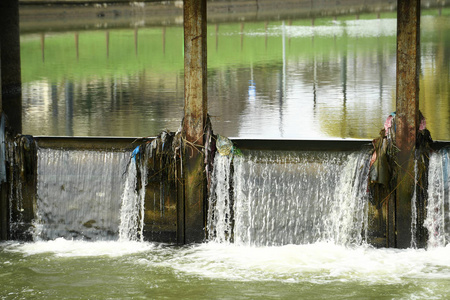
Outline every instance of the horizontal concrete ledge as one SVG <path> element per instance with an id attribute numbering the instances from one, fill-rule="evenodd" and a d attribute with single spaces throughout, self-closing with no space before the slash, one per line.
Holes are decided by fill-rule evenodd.
<path id="1" fill-rule="evenodd" d="M 128 151 L 134 149 L 138 145 L 146 141 L 154 139 L 152 138 L 117 137 L 80 137 L 58 136 L 34 136 L 40 148 L 48 148 L 70 150 L 86 150 L 109 151 Z"/>
<path id="2" fill-rule="evenodd" d="M 347 151 L 358 150 L 365 146 L 370 146 L 370 140 L 350 140 L 345 139 L 315 140 L 281 139 L 258 139 L 230 138 L 239 148 L 249 150 L 300 150 L 317 151 L 321 150 L 326 151 Z M 78 137 L 56 136 L 36 136 L 37 144 L 42 148 L 47 148 L 73 150 L 128 151 L 133 149 L 138 145 L 151 140 L 155 137 L 136 138 L 134 137 Z"/>
<path id="3" fill-rule="evenodd" d="M 164 0 L 140 0 L 136 1 L 130 0 L 19 0 L 19 4 L 32 5 L 38 5 L 55 4 L 59 5 L 72 4 L 82 5 L 95 4 L 122 4 L 143 3 L 151 3 L 172 2 L 176 2 L 176 0 L 162 1 Z M 182 0 L 177 1 L 182 2 Z"/>
<path id="4" fill-rule="evenodd" d="M 292 151 L 296 150 L 313 151 L 354 151 L 362 149 L 362 147 L 369 147 L 371 144 L 371 140 L 336 139 L 318 140 L 307 140 L 285 139 L 248 139 L 234 138 L 232 140 L 238 148 L 249 150 L 279 150 Z"/>
<path id="5" fill-rule="evenodd" d="M 237 138 L 231 138 L 238 148 L 245 150 L 268 150 L 291 151 L 297 150 L 302 151 L 356 151 L 366 147 L 371 147 L 371 140 L 367 139 L 337 139 L 315 140 L 289 139 L 259 139 Z M 79 137 L 57 136 L 34 136 L 40 148 L 47 148 L 73 150 L 121 151 L 129 151 L 141 144 L 153 140 L 155 137 Z M 432 145 L 433 150 L 437 150 L 450 145 L 450 141 L 435 141 Z"/>

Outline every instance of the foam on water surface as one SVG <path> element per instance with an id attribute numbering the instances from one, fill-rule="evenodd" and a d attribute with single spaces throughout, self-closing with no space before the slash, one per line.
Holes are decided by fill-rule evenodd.
<path id="1" fill-rule="evenodd" d="M 410 280 L 431 279 L 450 280 L 450 246 L 428 250 L 418 249 L 376 249 L 368 245 L 349 247 L 327 242 L 321 242 L 304 245 L 291 245 L 264 247 L 255 247 L 213 242 L 190 246 L 181 247 L 134 241 L 122 242 L 114 241 L 92 242 L 58 239 L 50 241 L 20 244 L 16 243 L 5 246 L 7 252 L 21 253 L 27 260 L 36 255 L 45 255 L 51 260 L 61 258 L 76 260 L 83 257 L 108 257 L 112 259 L 128 257 L 127 262 L 151 269 L 160 268 L 171 270 L 182 276 L 193 276 L 213 280 L 252 281 L 275 281 L 291 283 L 308 282 L 318 284 L 326 284 L 332 282 L 355 282 L 376 285 L 380 284 L 389 285 L 400 284 Z"/>
<path id="2" fill-rule="evenodd" d="M 151 250 L 155 245 L 151 243 L 143 243 L 135 241 L 123 241 L 119 242 L 115 241 L 99 241 L 93 242 L 83 241 L 67 240 L 63 238 L 59 238 L 49 241 L 42 241 L 30 243 L 16 244 L 12 244 L 6 248 L 9 251 L 22 253 L 27 256 L 41 254 L 49 254 L 58 257 L 92 257 L 101 256 L 118 257 Z"/>
<path id="3" fill-rule="evenodd" d="M 305 245 L 289 245 L 273 247 L 255 247 L 211 242 L 174 253 L 173 257 L 164 263 L 183 273 L 209 278 L 231 280 L 256 281 L 310 282 L 323 284 L 335 281 L 342 282 L 363 282 L 371 285 L 382 284 L 396 284 L 404 282 L 407 278 L 440 279 L 450 279 L 450 247 L 445 247 L 429 250 L 408 249 L 404 250 L 392 249 L 378 249 L 368 246 L 348 247 L 332 243 L 322 242 Z"/>

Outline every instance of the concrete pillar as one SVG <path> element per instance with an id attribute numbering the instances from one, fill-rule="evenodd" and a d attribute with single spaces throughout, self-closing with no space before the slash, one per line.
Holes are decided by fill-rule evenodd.
<path id="1" fill-rule="evenodd" d="M 4 112 L 3 111 L 2 104 L 2 81 L 0 80 L 0 109 L 0 113 Z M 1 61 L 0 62 L 0 78 L 1 79 L 2 78 L 1 65 Z M 0 39 L 0 60 L 1 60 L 1 38 Z"/>
<path id="2" fill-rule="evenodd" d="M 7 1 L 0 1 L 0 104 L 0 112 L 5 113 L 8 118 L 7 126 L 9 131 L 13 134 L 22 132 L 22 110 L 21 87 L 20 52 L 20 44 L 18 0 L 9 0 Z M 9 234 L 9 205 L 7 193 L 8 184 L 2 181 L 0 189 L 0 240 L 4 240 L 8 238 Z"/>
<path id="3" fill-rule="evenodd" d="M 16 133 L 21 133 L 22 129 L 22 110 L 21 87 L 20 47 L 19 16 L 19 5 L 18 0 L 10 0 L 6 1 L 0 1 L 0 31 L 1 61 L 2 109 L 8 118 L 9 129 Z"/>
<path id="4" fill-rule="evenodd" d="M 8 219 L 9 221 L 8 212 L 9 211 L 8 202 L 7 190 L 8 185 L 4 182 L 0 182 L 0 241 L 5 240 L 7 240 L 8 236 L 8 230 L 9 226 Z M 0 118 L 1 118 L 2 110 L 2 83 L 0 79 Z M 1 63 L 0 66 L 0 77 L 1 79 L 1 70 Z M 1 44 L 0 46 L 0 56 L 1 54 Z"/>
<path id="5" fill-rule="evenodd" d="M 396 76 L 397 80 L 396 91 L 396 145 L 399 149 L 397 156 L 398 167 L 397 171 L 396 210 L 395 220 L 396 234 L 396 247 L 401 248 L 406 248 L 411 246 L 411 200 L 415 186 L 414 177 L 414 153 L 417 133 L 419 125 L 419 108 L 420 34 L 420 0 L 398 0 L 397 15 L 397 72 Z"/>
<path id="6" fill-rule="evenodd" d="M 183 135 L 185 139 L 185 170 L 184 221 L 184 233 L 179 233 L 178 242 L 187 243 L 203 241 L 205 235 L 204 231 L 205 223 L 205 208 L 206 186 L 204 170 L 204 162 L 202 148 L 204 144 L 204 132 L 207 116 L 207 53 L 206 0 L 184 0 L 184 96 L 185 102 L 184 106 Z M 179 216 L 178 220 L 184 218 Z"/>

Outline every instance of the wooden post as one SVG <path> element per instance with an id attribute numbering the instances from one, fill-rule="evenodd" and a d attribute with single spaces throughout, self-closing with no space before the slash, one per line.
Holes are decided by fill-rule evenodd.
<path id="1" fill-rule="evenodd" d="M 19 13 L 19 0 L 9 0 L 7 1 L 0 1 L 0 26 L 1 66 L 2 74 L 1 72 L 2 98 L 2 110 L 7 115 L 9 128 L 13 133 L 21 133 L 22 129 L 22 110 L 21 87 L 20 51 Z"/>
<path id="2" fill-rule="evenodd" d="M 420 39 L 420 0 L 398 0 L 397 15 L 397 58 L 396 113 L 396 145 L 399 149 L 397 156 L 398 167 L 397 172 L 397 179 L 396 202 L 395 206 L 396 212 L 395 216 L 396 238 L 396 247 L 401 248 L 406 248 L 411 246 L 411 200 L 415 186 L 414 175 L 414 155 L 417 133 L 419 125 L 419 79 Z"/>
<path id="3" fill-rule="evenodd" d="M 184 95 L 185 103 L 184 108 L 183 135 L 185 139 L 185 174 L 184 217 L 184 234 L 179 234 L 179 242 L 188 243 L 203 241 L 205 236 L 204 230 L 205 224 L 204 208 L 206 192 L 205 187 L 204 162 L 202 148 L 204 144 L 204 131 L 207 115 L 207 54 L 206 50 L 207 46 L 206 7 L 206 0 L 184 0 Z M 183 217 L 179 216 L 178 221 Z"/>

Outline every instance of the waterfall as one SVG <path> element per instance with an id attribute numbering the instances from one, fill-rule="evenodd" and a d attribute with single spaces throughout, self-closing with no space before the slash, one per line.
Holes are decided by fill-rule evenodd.
<path id="1" fill-rule="evenodd" d="M 243 156 L 231 158 L 217 154 L 215 158 L 214 168 L 209 200 L 208 227 L 209 239 L 221 242 L 232 242 L 247 245 L 268 245 L 305 244 L 320 241 L 333 241 L 341 244 L 360 243 L 365 239 L 367 230 L 367 188 L 368 156 L 367 152 L 350 153 L 340 152 L 301 152 L 245 151 Z"/>
<path id="2" fill-rule="evenodd" d="M 228 241 L 231 235 L 231 214 L 232 210 L 231 205 L 231 200 L 229 188 L 230 187 L 231 165 L 231 156 L 226 156 L 216 155 L 214 161 L 214 170 L 213 175 L 216 180 L 213 180 L 211 186 L 211 196 L 209 200 L 208 213 L 208 239 L 215 239 L 220 242 L 224 242 Z M 222 180 L 217 180 L 219 178 Z"/>
<path id="3" fill-rule="evenodd" d="M 119 214 L 121 206 L 121 197 L 123 189 L 123 176 L 129 157 L 129 153 L 119 152 L 79 151 L 71 151 L 48 149 L 38 149 L 37 208 L 36 213 L 34 238 L 46 240 L 61 237 L 73 239 L 100 240 L 109 240 L 116 239 L 120 221 Z"/>
<path id="4" fill-rule="evenodd" d="M 418 182 L 418 163 L 417 159 L 415 159 L 414 170 L 414 184 L 415 184 L 413 193 L 411 201 L 411 248 L 417 248 L 417 237 L 416 239 L 417 231 L 417 215 L 418 217 L 417 210 L 417 188 L 416 186 Z"/>
<path id="5" fill-rule="evenodd" d="M 430 158 L 428 176 L 428 188 L 427 211 L 427 217 L 425 221 L 425 225 L 428 230 L 428 247 L 441 247 L 446 245 L 450 239 L 450 212 L 449 207 L 450 203 L 449 182 L 449 156 L 448 149 L 444 148 L 437 152 L 432 153 Z"/>
<path id="6" fill-rule="evenodd" d="M 127 174 L 121 199 L 122 201 L 120 212 L 119 241 L 125 241 L 129 240 L 136 241 L 143 241 L 144 215 L 145 186 L 146 176 L 146 169 L 137 163 L 135 159 L 131 159 L 127 170 Z M 138 184 L 137 167 L 141 172 L 141 180 L 140 184 L 141 188 L 137 190 Z"/>

